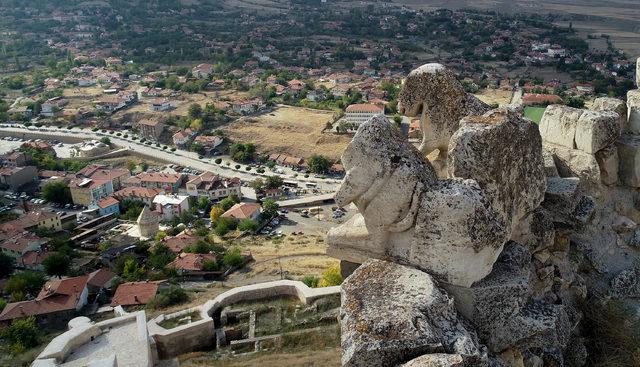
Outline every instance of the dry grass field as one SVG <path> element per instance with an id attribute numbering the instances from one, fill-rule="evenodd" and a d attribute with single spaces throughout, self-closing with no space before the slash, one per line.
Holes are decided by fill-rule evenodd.
<path id="1" fill-rule="evenodd" d="M 251 354 L 220 360 L 213 360 L 206 357 L 206 353 L 192 353 L 188 355 L 180 356 L 179 363 L 181 367 L 197 367 L 201 366 L 220 367 L 279 367 L 283 366 L 294 367 L 317 367 L 340 366 L 341 349 L 338 347 L 320 349 L 316 348 L 293 353 L 282 352 Z"/>
<path id="2" fill-rule="evenodd" d="M 284 153 L 303 158 L 316 154 L 321 154 L 334 159 L 338 159 L 351 139 L 349 135 L 338 135 L 322 132 L 327 122 L 333 121 L 333 112 L 297 107 L 285 106 L 279 106 L 272 111 L 256 116 L 249 116 L 238 119 L 223 128 L 230 138 L 235 141 L 255 143 L 260 152 L 275 153 Z"/>
<path id="3" fill-rule="evenodd" d="M 475 96 L 485 103 L 490 104 L 497 104 L 500 106 L 504 105 L 509 104 L 512 96 L 512 92 L 499 89 L 485 89 L 480 91 Z"/>

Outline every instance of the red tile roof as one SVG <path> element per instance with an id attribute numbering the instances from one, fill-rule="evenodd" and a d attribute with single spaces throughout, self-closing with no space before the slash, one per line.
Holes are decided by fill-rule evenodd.
<path id="1" fill-rule="evenodd" d="M 164 193 L 164 190 L 155 188 L 131 187 L 127 187 L 113 193 L 112 196 L 116 198 L 122 199 L 131 198 L 139 198 L 152 199 L 159 194 Z"/>
<path id="2" fill-rule="evenodd" d="M 358 112 L 365 113 L 383 113 L 384 109 L 381 107 L 377 105 L 371 104 L 352 104 L 347 107 L 345 111 L 348 112 L 352 112 L 356 113 Z"/>
<path id="3" fill-rule="evenodd" d="M 171 237 L 165 237 L 163 241 L 165 245 L 169 248 L 169 250 L 175 253 L 179 253 L 183 251 L 187 247 L 195 244 L 200 238 L 186 234 L 181 234 Z"/>
<path id="4" fill-rule="evenodd" d="M 146 304 L 154 298 L 162 281 L 146 281 L 144 282 L 138 282 L 124 283 L 117 287 L 110 306 L 119 306 L 142 305 Z"/>
<path id="5" fill-rule="evenodd" d="M 89 274 L 88 279 L 88 284 L 93 286 L 102 288 L 114 278 L 116 274 L 104 268 L 102 268 L 93 272 Z"/>
<path id="6" fill-rule="evenodd" d="M 76 309 L 78 303 L 87 283 L 88 275 L 57 280 L 46 282 L 40 293 L 35 300 L 12 303 L 8 304 L 0 315 L 0 321 L 3 321 L 26 317 Z"/>
<path id="7" fill-rule="evenodd" d="M 118 205 L 119 203 L 120 202 L 116 199 L 110 196 L 98 202 L 97 205 L 102 209 L 104 209 L 110 207 L 114 205 Z"/>
<path id="8" fill-rule="evenodd" d="M 222 217 L 226 217 L 235 218 L 240 220 L 250 218 L 255 214 L 255 212 L 260 210 L 261 208 L 260 204 L 252 203 L 240 203 L 233 205 L 229 210 L 222 214 Z"/>
<path id="9" fill-rule="evenodd" d="M 207 261 L 215 261 L 217 257 L 213 254 L 202 254 L 186 253 L 182 253 L 172 262 L 167 265 L 180 270 L 195 271 L 199 271 L 203 270 L 204 263 Z"/>

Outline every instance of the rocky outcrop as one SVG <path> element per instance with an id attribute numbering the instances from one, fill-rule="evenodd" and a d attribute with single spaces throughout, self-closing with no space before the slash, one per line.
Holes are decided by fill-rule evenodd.
<path id="1" fill-rule="evenodd" d="M 626 134 L 619 138 L 616 144 L 620 163 L 618 175 L 624 185 L 632 187 L 640 187 L 640 135 Z"/>
<path id="2" fill-rule="evenodd" d="M 509 228 L 509 234 L 519 222 L 540 205 L 543 199 L 546 179 L 540 134 L 536 125 L 515 112 L 505 109 L 495 109 L 481 116 L 470 116 L 462 119 L 458 131 L 452 136 L 449 146 L 449 176 L 476 180 L 491 202 L 492 208 L 497 211 Z"/>
<path id="3" fill-rule="evenodd" d="M 342 359 L 342 366 L 390 366 L 408 361 L 423 354 L 440 353 L 454 354 L 476 366 L 480 365 L 483 358 L 476 336 L 458 319 L 452 298 L 441 289 L 427 273 L 394 263 L 377 260 L 370 260 L 357 269 L 342 285 L 341 323 L 342 331 L 341 343 L 343 352 Z"/>

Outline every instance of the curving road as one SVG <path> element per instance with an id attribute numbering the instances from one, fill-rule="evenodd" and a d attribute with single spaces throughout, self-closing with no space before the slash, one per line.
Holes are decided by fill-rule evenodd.
<path id="1" fill-rule="evenodd" d="M 293 171 L 289 170 L 283 171 L 286 173 L 267 172 L 260 174 L 256 172 L 254 167 L 250 172 L 245 170 L 246 165 L 242 165 L 238 170 L 233 167 L 237 164 L 232 161 L 230 166 L 225 166 L 225 160 L 219 165 L 214 163 L 215 158 L 207 158 L 199 159 L 196 153 L 178 149 L 172 152 L 167 149 L 164 150 L 154 145 L 148 145 L 132 139 L 132 134 L 127 138 L 119 137 L 113 134 L 92 131 L 88 129 L 75 128 L 70 130 L 65 128 L 24 126 L 20 125 L 1 125 L 0 130 L 0 136 L 32 136 L 40 138 L 47 138 L 82 140 L 98 140 L 103 137 L 109 137 L 111 143 L 117 146 L 129 149 L 135 154 L 203 171 L 210 171 L 225 177 L 237 177 L 246 182 L 250 182 L 261 176 L 279 176 L 289 181 L 296 181 L 302 188 L 308 183 L 315 183 L 318 189 L 325 192 L 333 192 L 337 190 L 341 181 L 335 179 L 293 177 Z"/>

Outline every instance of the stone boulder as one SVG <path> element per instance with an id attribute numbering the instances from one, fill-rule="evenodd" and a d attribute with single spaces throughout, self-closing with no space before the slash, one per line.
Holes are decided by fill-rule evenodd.
<path id="1" fill-rule="evenodd" d="M 539 125 L 540 132 L 543 142 L 548 143 L 555 144 L 559 146 L 571 149 L 576 149 L 575 138 L 578 121 L 584 111 L 580 109 L 559 105 L 551 105 L 546 108 Z"/>
<path id="2" fill-rule="evenodd" d="M 560 105 L 551 105 L 546 108 L 540 123 L 540 132 L 543 142 L 570 149 L 577 149 L 589 154 L 593 154 L 614 142 L 620 134 L 621 128 L 621 119 L 619 113 L 609 110 L 583 110 Z M 603 101 L 600 106 L 605 106 Z"/>
<path id="3" fill-rule="evenodd" d="M 627 94 L 627 122 L 626 129 L 622 132 L 625 133 L 640 134 L 640 88 L 635 90 L 630 90 Z"/>
<path id="4" fill-rule="evenodd" d="M 493 331 L 488 339 L 484 340 L 491 351 L 498 352 L 506 349 L 510 347 L 561 349 L 565 347 L 569 340 L 572 329 L 568 316 L 563 306 L 550 304 L 539 301 L 530 301 L 520 314 L 517 315 L 495 329 Z"/>
<path id="5" fill-rule="evenodd" d="M 617 148 L 614 144 L 605 148 L 597 152 L 595 155 L 596 160 L 600 169 L 600 175 L 602 183 L 606 185 L 615 185 L 618 181 L 619 158 Z"/>
<path id="6" fill-rule="evenodd" d="M 453 299 L 435 283 L 429 274 L 413 268 L 381 260 L 369 260 L 358 268 L 345 281 L 342 286 L 341 328 L 342 366 L 391 366 L 409 361 L 424 354 L 436 353 L 459 354 L 465 360 L 480 362 L 483 357 L 476 335 L 458 318 Z"/>
<path id="7" fill-rule="evenodd" d="M 543 147 L 542 151 L 545 173 L 547 177 L 558 177 L 559 173 L 555 163 L 554 157 L 552 153 L 547 149 Z"/>
<path id="8" fill-rule="evenodd" d="M 626 134 L 620 137 L 616 143 L 620 166 L 618 173 L 620 181 L 625 185 L 631 187 L 640 187 L 640 135 Z"/>
<path id="9" fill-rule="evenodd" d="M 628 112 L 626 103 L 622 100 L 617 98 L 607 97 L 600 97 L 595 99 L 591 108 L 592 110 L 597 111 L 613 111 L 619 115 L 620 123 L 620 128 L 621 132 L 625 131 L 627 127 L 627 116 Z"/>
<path id="10" fill-rule="evenodd" d="M 583 188 L 588 191 L 596 191 L 601 184 L 601 178 L 600 174 L 601 170 L 595 155 L 586 153 L 576 149 L 572 149 L 552 144 L 545 144 L 544 148 L 553 154 L 557 169 L 560 177 L 576 177 L 580 179 L 580 183 Z"/>
<path id="11" fill-rule="evenodd" d="M 425 154 L 438 149 L 442 152 L 446 152 L 450 137 L 458 130 L 459 122 L 462 118 L 471 115 L 482 115 L 491 108 L 471 94 L 465 92 L 462 85 L 451 71 L 441 64 L 431 63 L 422 66 L 412 71 L 406 78 L 398 97 L 400 113 L 410 117 L 421 115 L 420 121 L 423 138 L 420 149 Z"/>
<path id="12" fill-rule="evenodd" d="M 620 115 L 612 111 L 593 111 L 585 110 L 577 121 L 575 139 L 575 144 L 576 148 L 589 154 L 593 154 L 613 143 L 619 137 L 621 128 L 620 123 Z"/>
<path id="13" fill-rule="evenodd" d="M 540 133 L 536 124 L 507 109 L 494 109 L 481 116 L 470 116 L 462 119 L 458 130 L 453 136 L 449 144 L 449 173 L 451 177 L 470 179 L 476 180 L 491 201 L 492 206 L 506 221 L 510 231 L 542 202 L 546 185 L 546 178 Z"/>
<path id="14" fill-rule="evenodd" d="M 467 287 L 489 274 L 509 235 L 509 229 L 502 216 L 492 209 L 490 200 L 475 180 L 450 179 L 440 180 L 431 190 L 425 191 L 417 214 L 415 231 L 409 254 L 409 262 L 422 269 L 429 272 L 445 282 Z"/>

